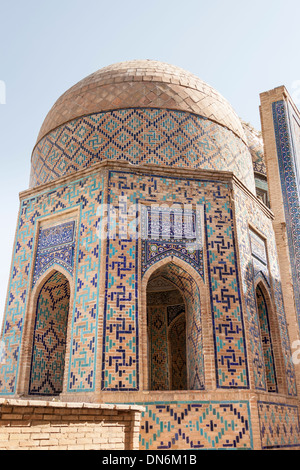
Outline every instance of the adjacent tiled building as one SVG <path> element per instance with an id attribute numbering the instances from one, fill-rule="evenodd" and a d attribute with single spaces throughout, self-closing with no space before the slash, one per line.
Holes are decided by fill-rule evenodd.
<path id="1" fill-rule="evenodd" d="M 64 403 L 117 404 L 141 411 L 139 449 L 249 449 L 300 448 L 299 399 L 300 372 L 298 364 L 299 334 L 299 194 L 299 114 L 283 87 L 262 95 L 262 135 L 238 117 L 229 103 L 212 88 L 190 73 L 164 63 L 146 60 L 120 63 L 102 69 L 78 83 L 59 98 L 45 119 L 32 154 L 30 188 L 20 194 L 20 208 L 2 333 L 0 373 L 0 396 L 16 400 L 58 401 Z"/>

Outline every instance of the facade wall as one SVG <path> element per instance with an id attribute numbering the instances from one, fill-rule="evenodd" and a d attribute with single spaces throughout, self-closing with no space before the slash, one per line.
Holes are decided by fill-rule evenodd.
<path id="1" fill-rule="evenodd" d="M 265 155 L 269 185 L 270 204 L 275 217 L 273 224 L 276 239 L 281 277 L 283 296 L 288 322 L 291 326 L 289 330 L 290 341 L 295 353 L 299 343 L 299 230 L 299 134 L 299 125 L 300 119 L 299 112 L 294 104 L 285 87 L 279 87 L 261 94 L 261 105 L 260 109 L 265 151 Z M 299 390 L 300 365 L 297 359 L 295 366 Z"/>
<path id="2" fill-rule="evenodd" d="M 286 312 L 283 301 L 283 296 L 274 231 L 271 218 L 264 213 L 251 198 L 247 197 L 241 189 L 235 188 L 235 209 L 237 229 L 237 235 L 242 278 L 242 282 L 245 301 L 248 330 L 248 351 L 251 351 L 253 364 L 252 373 L 253 387 L 258 390 L 266 390 L 266 379 L 260 329 L 256 301 L 256 286 L 258 281 L 262 281 L 272 302 L 274 322 L 273 327 L 274 343 L 279 343 L 281 352 L 276 357 L 278 371 L 279 391 L 287 392 L 289 396 L 297 396 L 296 374 L 292 358 L 292 352 L 287 324 Z"/>
<path id="3" fill-rule="evenodd" d="M 0 372 L 0 382 L 1 394 L 7 396 L 14 395 L 18 390 L 16 379 L 19 378 L 19 384 L 24 394 L 28 389 L 28 380 L 31 370 L 31 350 L 37 302 L 39 291 L 51 269 L 61 270 L 68 278 L 71 290 L 69 319 L 67 330 L 66 368 L 68 372 L 66 378 L 69 390 L 95 391 L 98 327 L 99 318 L 98 314 L 101 304 L 99 291 L 100 253 L 100 244 L 97 230 L 100 217 L 98 211 L 102 201 L 103 179 L 99 173 L 71 182 L 65 183 L 22 199 L 14 248 L 12 268 L 8 292 L 8 298 L 3 322 L 2 343 L 2 354 Z M 46 223 L 49 228 L 70 219 L 76 220 L 77 232 L 71 273 L 66 270 L 59 257 L 53 257 L 51 264 L 45 272 L 36 273 L 35 267 L 36 251 L 38 245 L 39 227 Z"/>
<path id="4" fill-rule="evenodd" d="M 265 450 L 280 449 L 299 449 L 300 444 L 299 423 L 299 412 L 297 406 L 277 403 L 252 400 L 204 401 L 184 401 L 158 403 L 144 403 L 145 410 L 142 414 L 142 418 L 140 438 L 140 450 L 157 449 L 157 450 L 178 449 L 201 450 L 210 449 L 244 450 L 259 449 Z"/>
<path id="5" fill-rule="evenodd" d="M 290 262 L 292 271 L 294 294 L 294 299 L 299 320 L 300 317 L 300 292 L 299 288 L 300 280 L 300 248 L 299 244 L 300 232 L 299 214 L 300 208 L 300 114 L 293 107 L 292 103 L 288 100 L 283 99 L 272 103 L 272 108 L 279 170 L 285 216 L 290 256 Z"/>
<path id="6" fill-rule="evenodd" d="M 234 239 L 234 225 L 232 209 L 231 190 L 228 184 L 218 181 L 212 181 L 161 177 L 151 174 L 139 174 L 114 171 L 109 174 L 109 191 L 110 203 L 119 210 L 120 196 L 126 195 L 121 208 L 126 212 L 126 204 L 130 206 L 134 205 L 136 209 L 132 211 L 132 220 L 135 216 L 138 205 L 153 202 L 184 203 L 188 200 L 203 208 L 205 219 L 202 235 L 202 249 L 205 266 L 202 281 L 207 290 L 202 302 L 208 304 L 212 314 L 217 388 L 249 388 L 241 296 L 237 268 L 237 262 Z M 114 347 L 110 348 L 111 341 L 105 337 L 103 346 L 105 371 L 110 371 L 102 385 L 102 390 L 139 390 L 141 379 L 140 356 L 143 346 L 141 329 L 144 319 L 145 313 L 140 301 L 141 289 L 138 284 L 139 274 L 138 260 L 141 252 L 140 241 L 133 235 L 122 240 L 118 238 L 107 242 L 106 262 L 108 273 L 105 292 L 106 296 L 104 315 L 104 329 L 110 332 Z M 160 252 L 160 261 L 172 254 L 175 259 L 183 260 L 188 265 L 189 255 L 174 244 L 172 248 L 170 242 L 167 250 Z M 123 347 L 116 353 L 119 330 L 125 331 L 127 348 Z M 202 317 L 202 326 L 206 324 L 205 328 L 210 322 L 207 311 Z M 136 331 L 141 335 L 136 343 L 129 339 L 136 336 Z M 122 319 L 118 320 L 120 309 L 123 313 Z M 120 249 L 125 254 L 120 258 Z M 136 317 L 132 316 L 132 311 L 136 312 Z"/>
<path id="7" fill-rule="evenodd" d="M 67 328 L 66 355 L 62 400 L 67 401 L 138 404 L 145 406 L 141 420 L 139 449 L 271 448 L 300 446 L 298 405 L 295 376 L 292 363 L 271 214 L 231 173 L 161 170 L 158 176 L 155 166 L 134 170 L 128 165 L 111 162 L 23 193 L 13 258 L 12 272 L 2 338 L 4 345 L 1 366 L 1 395 L 6 396 L 27 395 L 32 362 L 31 348 L 40 289 L 55 269 L 64 274 L 70 283 L 70 308 Z M 186 340 L 197 345 L 194 364 L 187 359 L 188 376 L 194 378 L 186 391 L 150 391 L 148 379 L 147 319 L 147 285 L 155 273 L 164 276 L 179 289 L 188 311 L 202 312 L 191 324 Z M 189 221 L 195 221 L 195 239 L 162 239 L 160 230 L 150 239 L 147 212 L 149 204 L 189 205 Z M 263 282 L 273 308 L 272 333 L 280 347 L 274 353 L 277 393 L 268 393 L 263 351 L 255 294 L 257 281 Z M 74 221 L 74 238 L 60 228 Z M 110 203 L 118 215 L 117 226 L 114 211 L 107 211 L 103 203 Z M 283 429 L 283 419 L 290 425 Z"/>

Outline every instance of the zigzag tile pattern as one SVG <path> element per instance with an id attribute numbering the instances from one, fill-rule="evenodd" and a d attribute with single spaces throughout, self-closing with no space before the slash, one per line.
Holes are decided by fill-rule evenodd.
<path id="1" fill-rule="evenodd" d="M 142 416 L 140 439 L 140 450 L 158 450 L 179 449 L 194 450 L 217 449 L 251 449 L 253 445 L 249 406 L 247 402 L 233 403 L 235 402 L 201 402 L 151 403 L 142 404 L 146 409 Z"/>
<path id="2" fill-rule="evenodd" d="M 207 119 L 189 113 L 157 109 L 126 109 L 94 114 L 76 119 L 58 128 L 43 138 L 38 144 L 33 152 L 30 181 L 30 188 L 88 167 L 103 160 L 122 160 L 135 165 L 142 164 L 154 164 L 172 167 L 231 171 L 255 194 L 255 187 L 251 155 L 246 145 L 229 130 Z"/>

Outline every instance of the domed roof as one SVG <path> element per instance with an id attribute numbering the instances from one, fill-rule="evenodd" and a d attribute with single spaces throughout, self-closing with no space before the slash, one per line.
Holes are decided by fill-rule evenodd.
<path id="1" fill-rule="evenodd" d="M 240 120 L 229 103 L 216 91 L 196 76 L 178 67 L 153 60 L 136 60 L 118 63 L 103 68 L 83 79 L 63 94 L 56 102 L 46 117 L 39 134 L 37 141 L 39 142 L 46 134 L 65 123 L 82 116 L 119 109 L 133 108 L 158 108 L 190 112 L 207 118 L 227 128 L 236 134 L 246 143 L 246 137 Z"/>

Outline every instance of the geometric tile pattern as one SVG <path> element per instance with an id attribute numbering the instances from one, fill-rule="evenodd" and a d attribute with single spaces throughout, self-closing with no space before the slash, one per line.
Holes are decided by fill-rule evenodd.
<path id="1" fill-rule="evenodd" d="M 75 237 L 75 221 L 69 222 L 56 226 L 44 229 L 40 229 L 38 243 L 33 280 L 33 285 L 35 285 L 39 277 L 52 265 L 56 263 L 64 267 L 72 276 L 74 265 Z"/>
<path id="2" fill-rule="evenodd" d="M 266 382 L 268 392 L 277 392 L 277 385 L 275 369 L 273 353 L 272 343 L 269 320 L 268 315 L 268 310 L 264 295 L 259 285 L 258 284 L 256 291 L 256 297 L 261 334 L 263 351 L 264 355 L 265 364 Z"/>
<path id="3" fill-rule="evenodd" d="M 265 237 L 266 243 L 266 250 L 268 254 L 269 274 L 270 285 L 273 287 L 274 296 L 270 291 L 270 297 L 273 301 L 274 309 L 279 325 L 282 352 L 285 368 L 285 374 L 288 392 L 291 397 L 297 395 L 296 386 L 295 371 L 293 363 L 283 299 L 277 251 L 272 221 L 269 217 L 265 216 L 254 201 L 248 197 L 238 187 L 234 187 L 234 191 L 237 237 L 240 259 L 242 281 L 246 306 L 246 312 L 249 324 L 249 349 L 253 368 L 255 388 L 259 390 L 266 390 L 266 382 L 263 351 L 260 336 L 260 328 L 257 309 L 255 299 L 254 275 L 253 262 L 255 258 L 252 254 L 253 248 L 253 243 L 251 244 L 249 230 L 249 225 L 253 226 Z M 264 267 L 264 262 L 259 264 Z"/>
<path id="4" fill-rule="evenodd" d="M 203 450 L 208 449 L 249 450 L 253 448 L 249 404 L 245 402 L 216 402 L 194 401 L 196 402 L 152 403 L 142 403 L 146 410 L 142 414 L 142 418 L 140 434 L 140 450 L 166 450 L 170 449 Z"/>
<path id="5" fill-rule="evenodd" d="M 5 346 L 5 360 L 0 367 L 0 389 L 3 394 L 14 394 L 23 329 L 24 315 L 28 298 L 30 273 L 33 268 L 34 251 L 33 242 L 38 222 L 44 217 L 57 213 L 62 218 L 63 210 L 80 207 L 79 228 L 75 259 L 76 285 L 72 321 L 71 339 L 72 343 L 68 374 L 68 391 L 93 391 L 95 387 L 95 371 L 97 348 L 100 264 L 100 240 L 95 229 L 102 218 L 97 210 L 102 201 L 103 181 L 99 175 L 95 174 L 50 190 L 43 191 L 32 198 L 22 200 L 16 239 L 3 334 Z M 128 204 L 137 208 L 132 218 L 138 214 L 139 203 L 145 204 L 189 201 L 204 207 L 204 222 L 205 262 L 208 279 L 213 326 L 217 388 L 249 388 L 242 305 L 240 292 L 234 231 L 233 203 L 230 185 L 221 182 L 178 178 L 116 171 L 109 174 L 109 202 L 118 208 L 120 195 L 128 194 Z M 104 327 L 102 357 L 102 390 L 139 390 L 139 297 L 138 284 L 141 255 L 138 237 L 121 238 L 106 241 L 106 254 Z M 251 265 L 251 251 L 248 230 L 248 221 L 267 237 L 270 278 L 273 284 L 275 304 L 278 316 L 289 395 L 295 395 L 295 374 L 293 366 L 281 291 L 279 269 L 271 221 L 261 213 L 250 199 L 236 191 L 235 198 L 235 212 L 237 216 L 238 242 L 242 267 L 242 277 L 247 299 L 246 307 L 250 328 L 250 349 L 255 371 L 255 387 L 266 390 L 263 351 L 259 339 L 260 330 L 256 306 Z M 182 274 L 173 272 L 174 279 L 183 279 Z M 248 298 L 251 287 L 253 306 Z M 120 210 L 126 214 L 128 209 L 124 206 Z M 189 285 L 188 277 L 184 282 Z M 204 386 L 202 378 L 199 383 Z"/>
<path id="6" fill-rule="evenodd" d="M 263 450 L 272 449 L 287 448 L 300 447 L 300 433 L 299 412 L 298 407 L 289 405 L 263 402 L 258 402 L 259 421 L 260 425 L 261 443 Z"/>
<path id="7" fill-rule="evenodd" d="M 249 388 L 241 297 L 239 290 L 239 282 L 235 249 L 231 191 L 227 184 L 222 183 L 138 174 L 131 172 L 114 172 L 109 174 L 109 203 L 118 210 L 120 197 L 126 195 L 128 207 L 136 206 L 131 218 L 135 218 L 141 204 L 164 204 L 168 201 L 183 203 L 189 201 L 204 206 L 205 218 L 206 259 L 210 289 L 210 298 L 213 321 L 216 364 L 217 384 L 219 388 Z M 106 284 L 104 322 L 102 390 L 139 390 L 139 362 L 138 287 L 139 271 L 138 262 L 140 258 L 138 238 L 129 236 L 107 241 L 106 262 Z M 127 213 L 126 204 L 122 203 L 121 212 Z"/>
<path id="8" fill-rule="evenodd" d="M 21 342 L 23 338 L 24 317 L 28 301 L 30 273 L 33 269 L 33 260 L 35 250 L 34 240 L 38 222 L 45 217 L 55 214 L 59 215 L 61 221 L 65 210 L 67 221 L 70 217 L 70 209 L 79 210 L 79 229 L 74 266 L 76 274 L 71 333 L 71 348 L 68 375 L 68 387 L 70 391 L 93 391 L 95 387 L 95 371 L 97 352 L 96 342 L 98 327 L 98 313 L 100 258 L 100 241 L 96 228 L 99 223 L 101 215 L 97 211 L 102 201 L 103 177 L 98 174 L 93 174 L 75 181 L 69 182 L 54 189 L 42 191 L 33 197 L 25 198 L 21 201 L 21 205 L 13 256 L 11 275 L 8 292 L 8 300 L 4 320 L 3 339 L 5 358 L 0 367 L 0 394 L 9 395 L 15 393 L 15 380 L 18 373 Z"/>
<path id="9" fill-rule="evenodd" d="M 250 153 L 244 142 L 227 129 L 207 119 L 185 112 L 156 109 L 127 109 L 111 111 L 89 115 L 73 120 L 51 132 L 38 143 L 33 153 L 30 188 L 88 167 L 105 159 L 121 160 L 136 164 L 155 164 L 173 167 L 232 171 L 251 190 L 255 192 L 252 161 Z"/>
<path id="10" fill-rule="evenodd" d="M 298 323 L 300 326 L 300 224 L 300 219 L 299 217 L 300 209 L 300 124 L 299 119 L 289 104 L 284 101 L 273 102 L 273 116 L 279 169 L 281 184 L 287 234 L 293 282 L 294 297 L 298 319 Z"/>
<path id="11" fill-rule="evenodd" d="M 62 392 L 64 372 L 67 325 L 69 311 L 70 291 L 69 283 L 63 274 L 56 272 L 44 285 L 41 290 L 38 301 L 34 331 L 32 359 L 30 375 L 29 394 L 41 396 L 44 395 L 57 395 Z"/>

